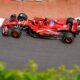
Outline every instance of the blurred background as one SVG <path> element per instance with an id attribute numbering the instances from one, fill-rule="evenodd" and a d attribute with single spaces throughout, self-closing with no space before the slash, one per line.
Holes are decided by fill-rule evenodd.
<path id="1" fill-rule="evenodd" d="M 12 14 L 14 13 L 18 14 L 18 13 L 22 12 L 26 13 L 29 17 L 29 18 L 33 18 L 35 16 L 42 17 L 57 18 L 65 18 L 70 16 L 75 17 L 80 16 L 80 4 L 79 0 L 44 0 L 46 1 L 39 0 L 35 1 L 37 0 L 0 0 L 0 17 L 8 17 Z"/>

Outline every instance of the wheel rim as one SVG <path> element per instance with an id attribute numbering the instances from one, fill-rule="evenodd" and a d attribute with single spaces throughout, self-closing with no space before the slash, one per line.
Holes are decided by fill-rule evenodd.
<path id="1" fill-rule="evenodd" d="M 72 38 L 68 37 L 63 40 L 67 43 L 72 43 Z"/>
<path id="2" fill-rule="evenodd" d="M 19 37 L 19 33 L 17 31 L 13 31 L 12 34 L 12 35 L 14 38 L 18 38 Z"/>

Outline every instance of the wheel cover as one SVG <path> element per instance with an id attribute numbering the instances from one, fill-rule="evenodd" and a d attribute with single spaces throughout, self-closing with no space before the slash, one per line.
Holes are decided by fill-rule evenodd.
<path id="1" fill-rule="evenodd" d="M 13 37 L 18 38 L 19 37 L 19 33 L 17 31 L 13 31 L 12 34 Z"/>
<path id="2" fill-rule="evenodd" d="M 72 43 L 72 38 L 68 37 L 67 37 L 63 40 L 67 43 Z"/>

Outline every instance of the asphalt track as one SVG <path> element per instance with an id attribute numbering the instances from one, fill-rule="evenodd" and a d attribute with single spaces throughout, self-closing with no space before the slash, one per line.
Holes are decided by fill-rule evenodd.
<path id="1" fill-rule="evenodd" d="M 25 64 L 27 63 L 29 59 L 33 59 L 35 62 L 39 64 L 39 70 L 43 70 L 48 68 L 57 67 L 63 64 L 67 66 L 67 68 L 73 67 L 72 66 L 73 64 L 77 64 L 80 65 L 80 35 L 75 39 L 74 43 L 70 44 L 63 44 L 61 41 L 57 40 L 53 40 L 37 39 L 33 38 L 27 35 L 23 32 L 23 33 L 20 39 L 15 39 L 11 37 L 3 37 L 0 33 L 0 60 L 5 61 L 7 64 L 7 68 L 16 68 L 21 69 L 26 68 Z"/>

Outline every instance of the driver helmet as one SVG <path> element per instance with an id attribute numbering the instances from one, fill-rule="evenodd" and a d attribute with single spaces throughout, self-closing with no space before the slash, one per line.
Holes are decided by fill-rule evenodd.
<path id="1" fill-rule="evenodd" d="M 18 21 L 28 20 L 26 19 L 28 18 L 27 15 L 24 13 L 20 13 L 18 16 Z"/>
<path id="2" fill-rule="evenodd" d="M 10 17 L 10 21 L 16 21 L 16 14 L 12 14 Z"/>

